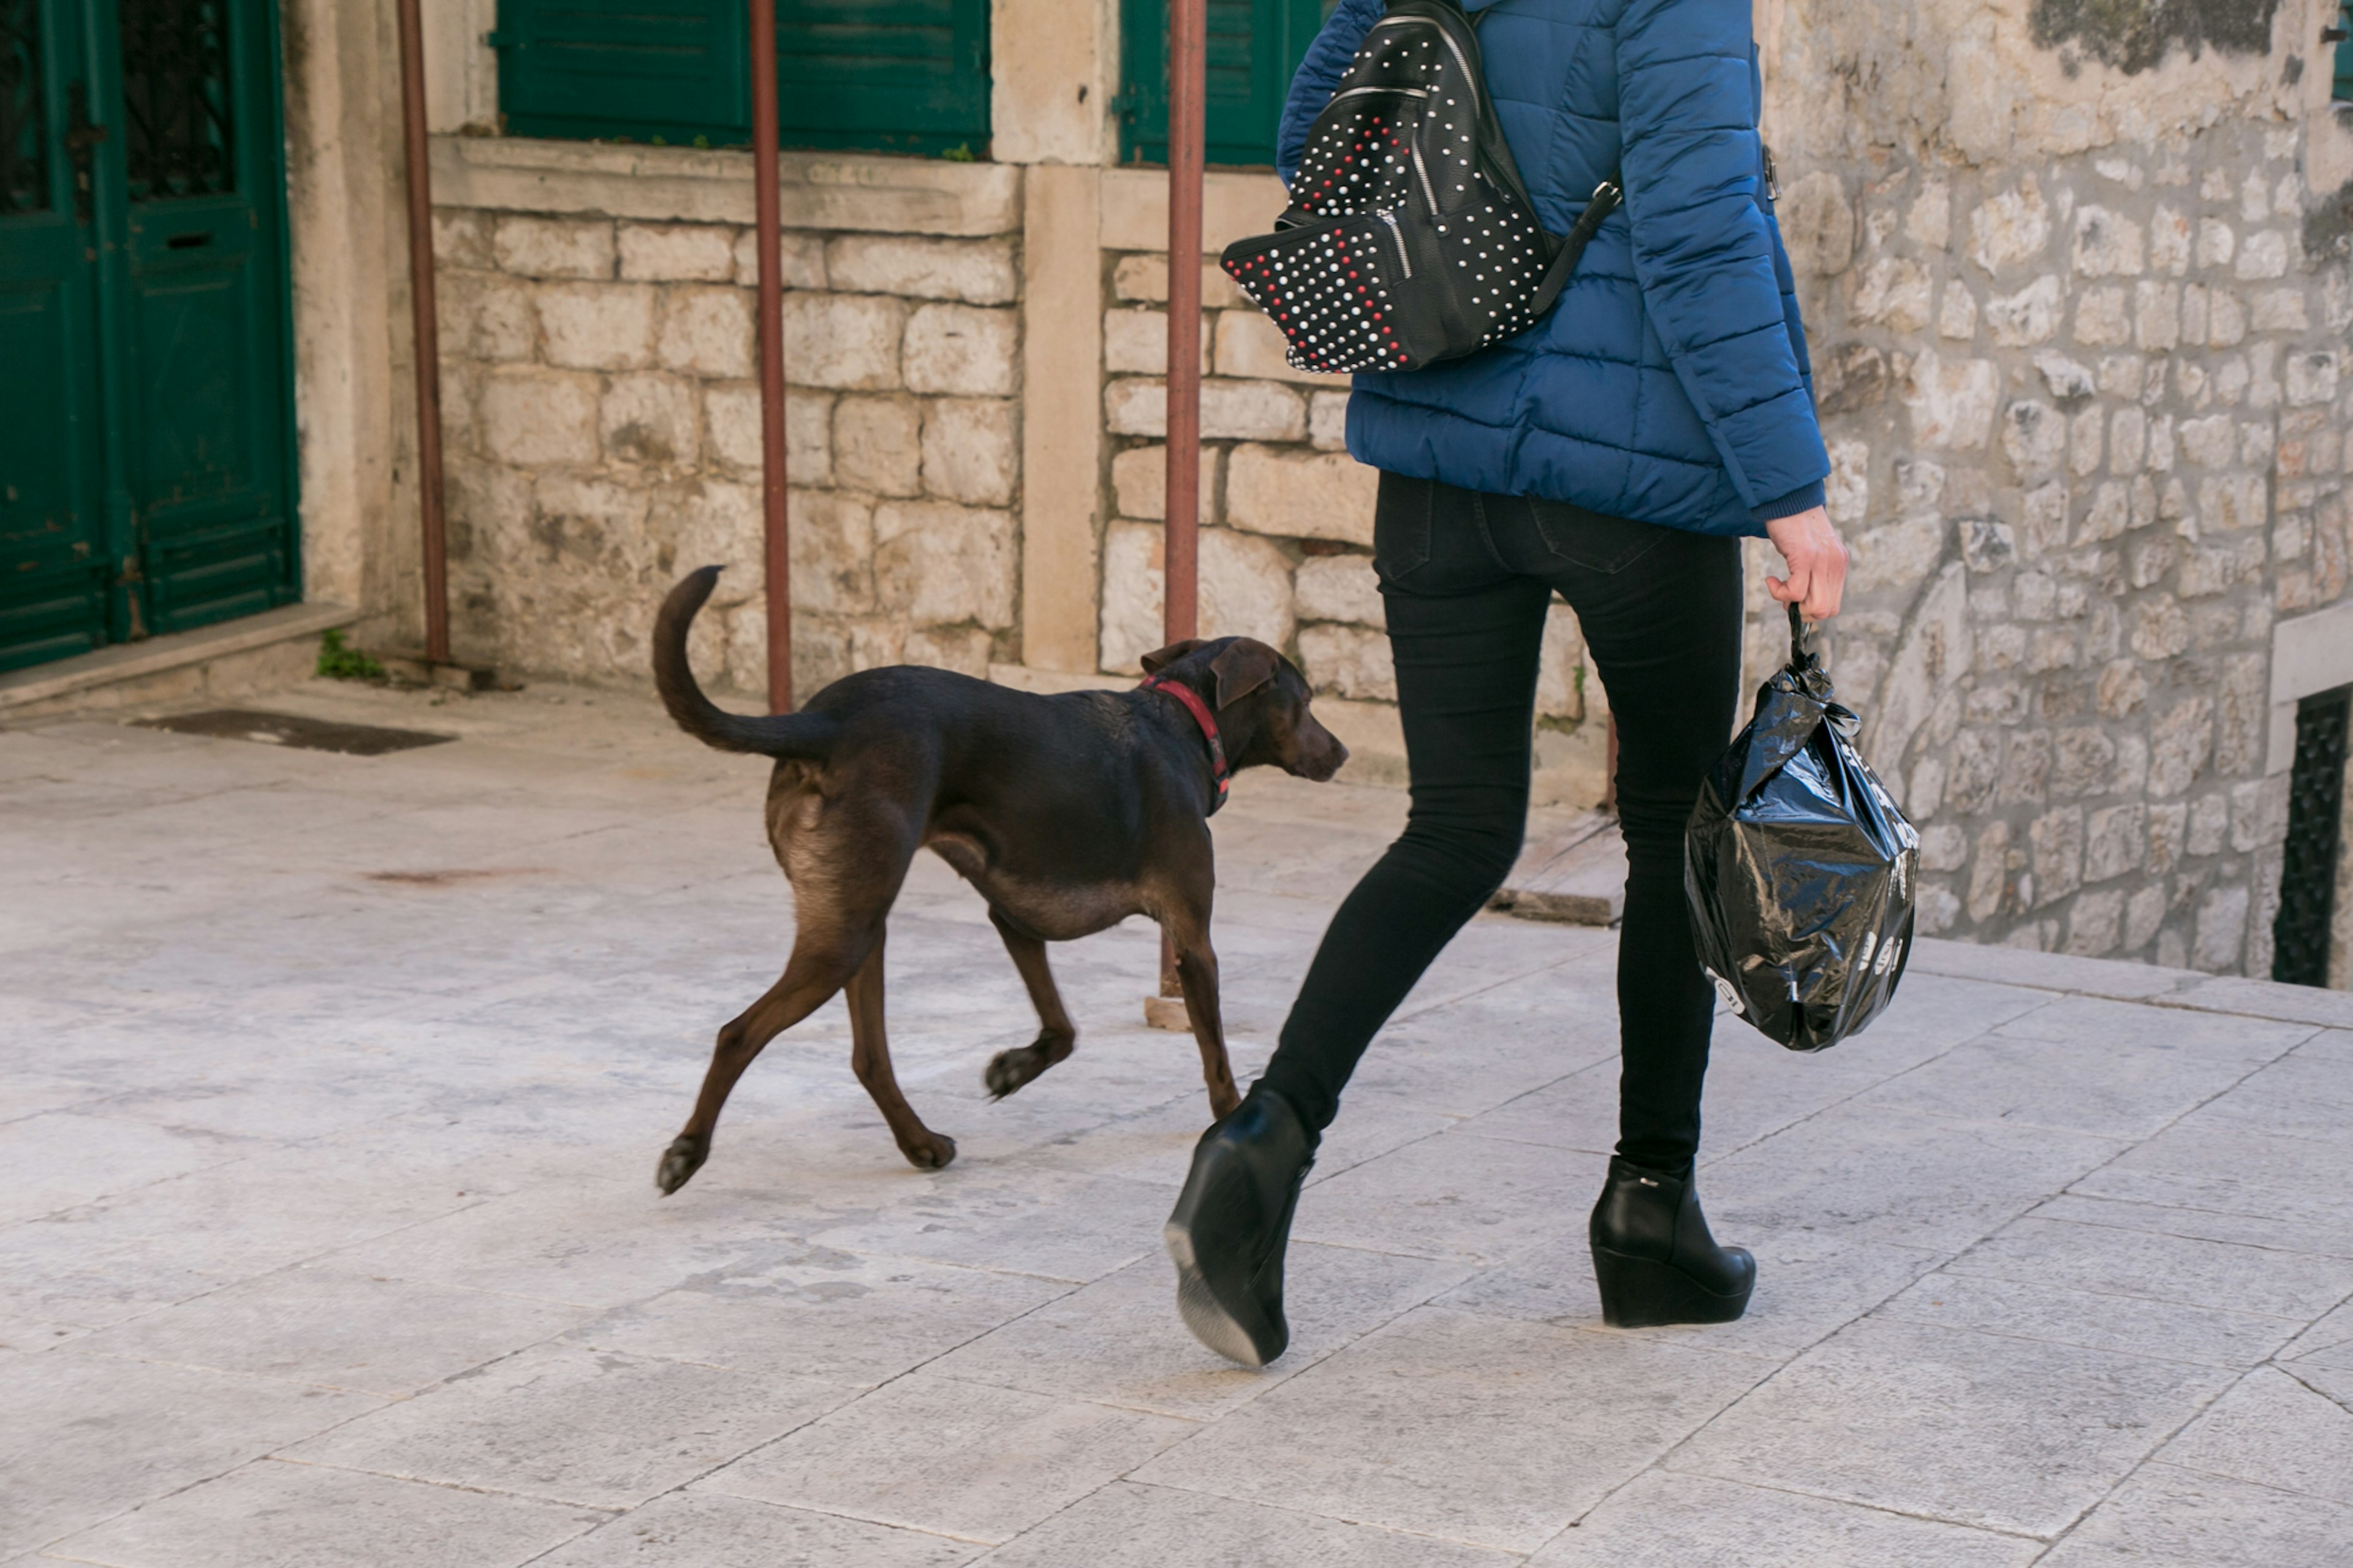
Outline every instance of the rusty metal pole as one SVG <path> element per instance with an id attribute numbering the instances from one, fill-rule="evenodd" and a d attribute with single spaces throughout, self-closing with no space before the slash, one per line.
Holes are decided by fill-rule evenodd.
<path id="1" fill-rule="evenodd" d="M 768 644 L 767 678 L 771 712 L 783 713 L 792 710 L 790 568 L 785 407 L 786 398 L 782 334 L 776 0 L 750 0 L 753 124 L 755 200 L 758 361 L 760 373 L 763 470 L 765 591 Z"/>
<path id="2" fill-rule="evenodd" d="M 423 565 L 426 659 L 435 666 L 448 663 L 450 657 L 448 625 L 438 325 L 432 237 L 429 153 L 419 0 L 396 0 L 402 93 L 417 425 L 417 469 Z"/>
<path id="3" fill-rule="evenodd" d="M 1206 0 L 1170 0 L 1168 47 L 1168 280 L 1164 564 L 1164 639 L 1171 644 L 1198 636 L 1198 530 L 1199 503 L 1201 262 L 1205 135 Z M 1181 996 L 1172 944 L 1163 933 L 1160 995 Z"/>

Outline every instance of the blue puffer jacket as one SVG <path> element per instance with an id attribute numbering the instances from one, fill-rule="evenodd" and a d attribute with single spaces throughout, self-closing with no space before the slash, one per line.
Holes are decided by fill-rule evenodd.
<path id="1" fill-rule="evenodd" d="M 1566 233 L 1599 180 L 1622 169 L 1627 203 L 1602 225 L 1552 314 L 1513 342 L 1424 371 L 1357 374 L 1347 420 L 1348 447 L 1360 462 L 1476 489 L 1565 500 L 1600 512 L 1718 534 L 1762 534 L 1764 522 L 1820 503 L 1829 464 L 1813 410 L 1810 372 L 1792 278 L 1766 194 L 1757 119 L 1761 95 L 1746 0 L 1461 0 L 1478 22 L 1490 91 L 1513 155 L 1548 230 Z M 1279 172 L 1289 181 L 1312 126 L 1383 6 L 1382 0 L 1340 0 L 1293 80 L 1279 136 Z"/>

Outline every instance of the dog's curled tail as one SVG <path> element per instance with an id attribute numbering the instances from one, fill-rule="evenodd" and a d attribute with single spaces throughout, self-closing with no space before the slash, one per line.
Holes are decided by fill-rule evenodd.
<path id="1" fill-rule="evenodd" d="M 715 749 L 788 759 L 824 761 L 839 727 L 831 717 L 814 713 L 746 717 L 723 711 L 709 700 L 691 673 L 687 647 L 690 624 L 712 593 L 723 567 L 710 564 L 689 574 L 670 592 L 658 614 L 653 640 L 653 667 L 658 689 L 670 714 L 683 731 Z"/>

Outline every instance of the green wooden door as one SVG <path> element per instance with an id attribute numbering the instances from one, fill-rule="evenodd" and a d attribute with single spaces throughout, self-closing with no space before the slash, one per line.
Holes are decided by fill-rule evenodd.
<path id="1" fill-rule="evenodd" d="M 0 64 L 0 127 L 18 127 L 0 216 L 0 668 L 266 610 L 298 597 L 280 153 L 273 11 L 267 0 L 0 0 L 0 62 L 14 49 L 17 69 Z"/>
<path id="2" fill-rule="evenodd" d="M 0 669 L 87 651 L 121 634 L 111 616 L 110 586 L 114 575 L 105 503 L 97 371 L 96 237 L 89 187 L 67 142 L 76 110 L 87 108 L 87 79 L 79 70 L 73 0 L 0 0 Z"/>

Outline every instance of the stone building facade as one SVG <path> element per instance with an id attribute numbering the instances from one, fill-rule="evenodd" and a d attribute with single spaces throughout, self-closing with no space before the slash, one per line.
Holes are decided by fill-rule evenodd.
<path id="1" fill-rule="evenodd" d="M 1924 831 L 1923 928 L 1972 939 L 2266 974 L 2296 699 L 2352 680 L 2353 118 L 2332 109 L 2324 44 L 2335 0 L 2263 0 L 2245 7 L 1757 0 L 1767 108 L 1833 463 L 1830 507 L 1855 547 L 1849 607 L 1823 638 L 1843 698 L 1869 717 L 1863 742 Z M 1159 636 L 1165 177 L 1116 161 L 1117 5 L 996 0 L 993 137 L 978 162 L 788 152 L 784 198 L 797 680 L 804 692 L 851 668 L 910 658 L 1044 690 L 1119 680 Z M 455 618 L 460 650 L 522 673 L 641 683 L 653 605 L 682 569 L 711 560 L 731 567 L 695 652 L 715 684 L 749 692 L 765 668 L 746 154 L 502 137 L 477 0 L 433 18 L 434 141 Z M 1368 555 L 1373 478 L 1341 449 L 1345 385 L 1284 367 L 1273 335 L 1210 268 L 1204 293 L 1203 626 L 1266 637 L 1297 659 L 1369 783 L 1403 778 L 1391 679 Z M 397 330 L 356 356 L 346 423 L 367 461 L 348 473 L 306 446 L 306 476 L 366 492 L 356 533 L 322 511 L 311 558 L 387 640 L 413 633 L 403 356 Z M 1537 798 L 1589 805 L 1603 790 L 1608 714 L 1569 615 L 1556 606 L 1539 691 Z M 1283 199 L 1269 174 L 1219 170 L 1207 185 L 1207 248 L 1262 228 Z M 404 310 L 386 184 L 340 176 L 379 228 L 347 245 L 354 280 L 395 253 L 383 295 Z M 1786 647 L 1786 626 L 1762 596 L 1763 545 L 1749 546 L 1751 685 Z M 343 19 L 343 55 L 304 61 L 315 83 L 353 77 L 384 39 Z M 337 345 L 314 331 L 303 362 L 315 386 Z M 306 218 L 334 203 L 295 191 L 298 275 Z M 2337 900 L 2342 985 L 2352 889 Z M 356 316 L 315 306 L 352 342 Z M 322 120 L 323 84 L 294 113 Z"/>

